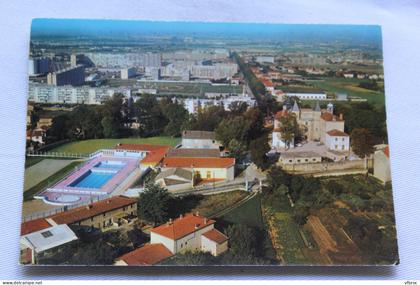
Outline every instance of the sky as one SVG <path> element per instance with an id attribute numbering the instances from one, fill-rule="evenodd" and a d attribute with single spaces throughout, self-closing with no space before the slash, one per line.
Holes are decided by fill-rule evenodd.
<path id="1" fill-rule="evenodd" d="M 226 38 L 236 37 L 249 38 L 262 38 L 270 40 L 289 41 L 299 41 L 303 42 L 316 40 L 321 41 L 334 41 L 338 40 L 347 41 L 351 43 L 381 43 L 381 30 L 380 26 L 372 25 L 346 25 L 292 24 L 219 23 L 203 22 L 181 22 L 110 20 L 63 19 L 35 19 L 32 21 L 31 38 L 50 36 L 65 36 L 69 37 L 82 36 L 110 37 L 139 36 L 164 35 L 171 36 L 184 36 Z"/>

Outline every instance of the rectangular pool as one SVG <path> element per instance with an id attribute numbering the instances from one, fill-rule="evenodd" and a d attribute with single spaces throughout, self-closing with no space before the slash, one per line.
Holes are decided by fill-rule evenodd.
<path id="1" fill-rule="evenodd" d="M 79 177 L 74 181 L 70 184 L 68 185 L 69 187 L 90 188 L 100 188 L 110 180 L 115 174 L 115 172 L 94 172 L 90 170 L 88 170 L 88 171 Z"/>

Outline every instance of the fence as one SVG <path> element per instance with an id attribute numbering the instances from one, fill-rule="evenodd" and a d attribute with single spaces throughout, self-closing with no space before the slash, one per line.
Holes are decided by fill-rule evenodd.
<path id="1" fill-rule="evenodd" d="M 312 173 L 319 173 L 321 172 L 326 174 L 330 172 L 350 170 L 354 169 L 355 170 L 366 170 L 370 162 L 363 160 L 354 160 L 352 161 L 326 162 L 320 163 L 315 163 L 293 164 L 287 164 L 281 165 L 284 170 L 292 172 L 311 174 Z"/>

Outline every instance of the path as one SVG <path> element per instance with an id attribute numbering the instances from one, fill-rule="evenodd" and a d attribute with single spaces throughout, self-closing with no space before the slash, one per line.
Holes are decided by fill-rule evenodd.
<path id="1" fill-rule="evenodd" d="M 36 185 L 49 177 L 60 170 L 73 162 L 75 160 L 67 160 L 49 159 L 45 159 L 25 169 L 24 190 L 25 191 Z"/>

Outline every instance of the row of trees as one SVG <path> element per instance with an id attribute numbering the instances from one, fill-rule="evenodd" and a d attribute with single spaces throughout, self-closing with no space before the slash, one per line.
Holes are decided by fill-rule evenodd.
<path id="1" fill-rule="evenodd" d="M 48 132 L 48 136 L 54 140 L 59 140 L 68 139 L 77 140 L 101 138 L 116 138 L 135 135 L 145 137 L 160 135 L 175 136 L 179 136 L 181 132 L 181 127 L 188 118 L 188 113 L 182 105 L 169 99 L 165 99 L 158 101 L 154 95 L 144 95 L 134 103 L 131 99 L 125 100 L 123 96 L 117 94 L 112 97 L 99 106 L 79 105 L 75 107 L 72 111 L 58 116 L 53 119 L 53 123 Z M 138 127 L 131 128 L 136 121 L 139 122 Z"/>

